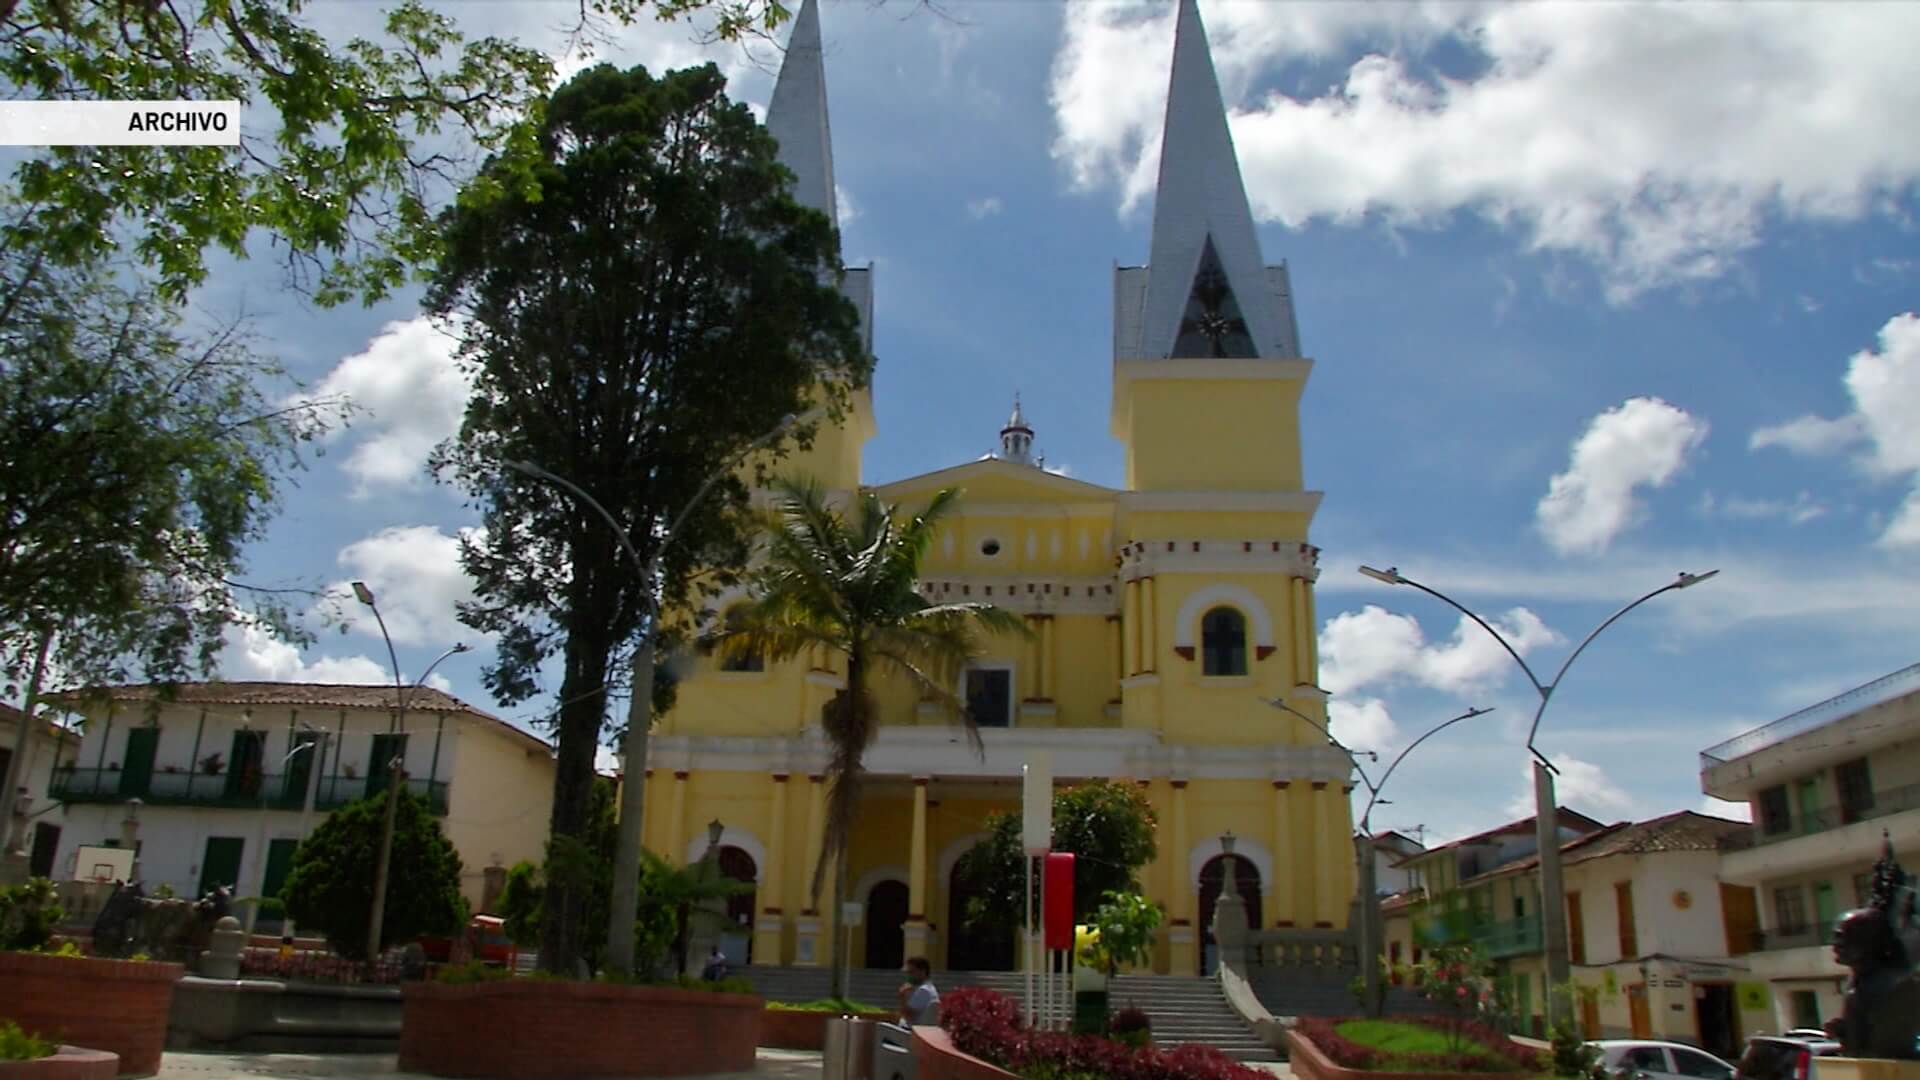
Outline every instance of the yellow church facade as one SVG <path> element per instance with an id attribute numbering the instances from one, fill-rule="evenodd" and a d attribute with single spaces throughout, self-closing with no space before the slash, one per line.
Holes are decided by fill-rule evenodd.
<path id="1" fill-rule="evenodd" d="M 1102 777 L 1139 785 L 1158 813 L 1158 859 L 1142 873 L 1143 891 L 1167 913 L 1154 969 L 1190 975 L 1207 963 L 1208 925 L 1228 832 L 1255 927 L 1345 928 L 1356 884 L 1348 759 L 1310 725 L 1266 703 L 1274 698 L 1324 722 L 1326 694 L 1317 688 L 1313 597 L 1318 552 L 1307 539 L 1320 494 L 1304 489 L 1298 415 L 1312 363 L 1300 355 L 1285 267 L 1262 262 L 1198 10 L 1181 0 L 1149 264 L 1116 269 L 1111 431 L 1125 450 L 1125 486 L 1117 490 L 1051 473 L 1033 458 L 1033 432 L 1017 403 L 993 456 L 920 476 L 870 485 L 861 474 L 861 450 L 876 428 L 869 395 L 860 393 L 846 422 L 782 464 L 844 493 L 871 486 L 887 502 L 914 508 L 946 488 L 962 495 L 924 563 L 919 588 L 930 601 L 985 601 L 1024 617 L 1028 638 L 993 640 L 955 688 L 981 726 L 984 754 L 971 745 L 949 711 L 903 684 L 878 686 L 883 726 L 864 759 L 868 776 L 849 855 L 849 896 L 809 893 L 825 820 L 827 749 L 818 724 L 822 708 L 845 683 L 841 658 L 823 653 L 780 665 L 693 659 L 672 711 L 657 721 L 647 761 L 645 845 L 675 861 L 702 859 L 715 844 L 724 870 L 756 887 L 734 905 L 736 958 L 759 964 L 827 964 L 832 904 L 857 901 L 861 923 L 849 932 L 853 965 L 895 968 L 905 956 L 926 955 L 937 969 L 1006 970 L 1019 963 L 1012 937 L 968 929 L 955 867 L 996 811 L 1019 809 L 1021 765 L 1044 752 L 1059 786 Z M 817 6 L 809 0 L 800 9 L 768 118 L 802 198 L 831 213 L 833 189 Z M 871 326 L 872 272 L 853 270 L 844 288 Z"/>

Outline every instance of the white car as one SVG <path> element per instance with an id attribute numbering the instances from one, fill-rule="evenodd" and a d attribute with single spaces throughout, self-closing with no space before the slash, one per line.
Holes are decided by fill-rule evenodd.
<path id="1" fill-rule="evenodd" d="M 1644 1077 L 1650 1080 L 1731 1080 L 1735 1072 L 1734 1066 L 1700 1049 L 1680 1043 L 1649 1040 L 1615 1039 L 1597 1041 L 1590 1044 L 1601 1050 L 1603 1064 L 1609 1073 L 1628 1072 L 1637 1078 Z"/>

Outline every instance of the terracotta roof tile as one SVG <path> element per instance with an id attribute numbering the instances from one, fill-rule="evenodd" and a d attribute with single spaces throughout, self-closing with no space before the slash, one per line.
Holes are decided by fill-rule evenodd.
<path id="1" fill-rule="evenodd" d="M 1561 847 L 1563 866 L 1618 855 L 1717 850 L 1724 838 L 1750 828 L 1748 823 L 1704 815 L 1693 811 L 1680 811 L 1662 817 L 1638 823 L 1620 823 L 1568 842 Z M 1481 881 L 1525 872 L 1538 866 L 1539 858 L 1537 854 L 1492 870 L 1468 880 Z"/>

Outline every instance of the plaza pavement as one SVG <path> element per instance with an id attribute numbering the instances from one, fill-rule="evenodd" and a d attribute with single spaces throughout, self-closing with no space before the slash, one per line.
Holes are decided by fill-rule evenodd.
<path id="1" fill-rule="evenodd" d="M 312 1054 L 269 1053 L 243 1054 L 166 1052 L 156 1080 L 354 1080 L 425 1080 L 429 1078 L 398 1072 L 396 1055 Z M 823 1071 L 820 1053 L 760 1048 L 754 1072 L 716 1074 L 707 1080 L 820 1080 Z M 1257 1063 L 1253 1066 L 1273 1073 L 1281 1080 L 1290 1080 L 1291 1072 L 1285 1063 Z"/>

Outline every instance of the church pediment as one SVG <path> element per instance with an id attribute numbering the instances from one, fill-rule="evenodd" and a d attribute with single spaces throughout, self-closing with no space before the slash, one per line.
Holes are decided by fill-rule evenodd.
<path id="1" fill-rule="evenodd" d="M 1090 509 L 1113 506 L 1118 493 L 1112 489 L 1053 473 L 1037 467 L 988 458 L 876 486 L 875 490 L 884 501 L 909 504 L 924 502 L 941 489 L 958 488 L 962 493 L 959 511 L 963 515 L 982 506 L 1008 504 L 1083 504 Z"/>

